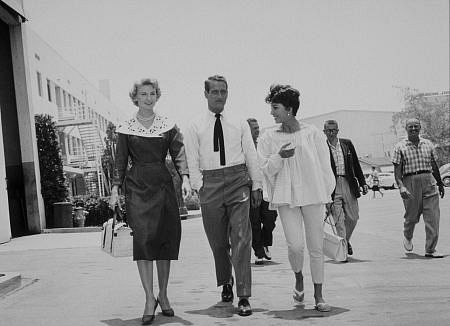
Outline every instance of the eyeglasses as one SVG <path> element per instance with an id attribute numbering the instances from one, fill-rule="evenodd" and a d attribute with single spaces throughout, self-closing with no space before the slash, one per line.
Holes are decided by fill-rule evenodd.
<path id="1" fill-rule="evenodd" d="M 419 129 L 422 127 L 419 125 L 410 125 L 406 127 L 408 128 L 406 129 L 411 129 L 409 130 L 415 129 Z"/>
<path id="2" fill-rule="evenodd" d="M 324 132 L 326 133 L 330 133 L 337 132 L 340 130 L 338 129 L 325 129 Z"/>
<path id="3" fill-rule="evenodd" d="M 225 96 L 229 93 L 228 92 L 226 89 L 221 89 L 223 90 L 210 90 L 210 92 L 209 93 L 214 96 Z"/>

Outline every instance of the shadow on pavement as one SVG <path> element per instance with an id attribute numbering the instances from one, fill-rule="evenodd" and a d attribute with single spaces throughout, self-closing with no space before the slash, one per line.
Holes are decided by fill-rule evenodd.
<path id="1" fill-rule="evenodd" d="M 336 264 L 343 264 L 354 263 L 358 263 L 373 262 L 370 260 L 365 260 L 349 257 L 348 256 L 347 262 L 343 262 L 335 261 L 331 259 L 325 261 L 325 263 Z"/>
<path id="2" fill-rule="evenodd" d="M 172 324 L 174 323 L 182 325 L 194 325 L 193 323 L 177 316 L 171 317 L 165 317 L 161 314 L 158 314 L 154 320 L 152 324 L 153 325 L 157 325 Z M 127 320 L 118 319 L 116 318 L 117 319 L 103 320 L 100 322 L 104 323 L 109 326 L 134 326 L 141 325 L 141 320 L 142 319 L 138 318 Z"/>
<path id="3" fill-rule="evenodd" d="M 288 310 L 278 310 L 268 311 L 266 314 L 273 316 L 276 318 L 290 320 L 298 320 L 310 318 L 317 318 L 328 317 L 340 314 L 351 310 L 337 307 L 331 307 L 331 312 L 320 312 L 314 309 L 307 309 L 302 305 L 297 305 L 296 308 Z"/>
<path id="4" fill-rule="evenodd" d="M 238 316 L 238 309 L 236 305 L 236 307 L 231 303 L 226 303 L 220 302 L 206 309 L 186 311 L 186 313 L 193 314 L 204 315 L 209 316 L 215 318 L 229 318 L 234 316 L 234 315 Z M 253 313 L 267 311 L 266 309 L 258 309 L 252 308 Z"/>
<path id="5" fill-rule="evenodd" d="M 254 263 L 251 264 L 251 267 L 255 267 L 257 268 L 267 266 L 273 266 L 282 264 L 274 261 L 269 261 L 265 260 L 263 264 L 258 265 Z"/>
<path id="6" fill-rule="evenodd" d="M 443 257 L 434 258 L 423 256 L 425 255 L 421 255 L 414 253 L 405 253 L 406 257 L 401 257 L 401 259 L 422 259 L 426 260 L 437 259 L 437 260 L 448 257 L 449 255 L 443 255 Z"/>

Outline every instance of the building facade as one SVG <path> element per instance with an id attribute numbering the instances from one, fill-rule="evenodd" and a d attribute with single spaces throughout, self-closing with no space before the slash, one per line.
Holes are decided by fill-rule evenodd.
<path id="1" fill-rule="evenodd" d="M 27 26 L 22 0 L 0 0 L 0 132 L 1 136 L 0 149 L 0 210 L 0 243 L 8 241 L 13 237 L 40 232 L 46 225 L 40 182 L 39 164 L 35 128 L 35 114 L 43 113 L 51 115 L 57 123 L 65 174 L 69 182 L 69 191 L 71 195 L 96 193 L 102 195 L 105 188 L 105 180 L 102 175 L 100 158 L 103 151 L 103 141 L 109 121 L 116 124 L 117 120 L 115 115 L 118 111 L 108 98 L 108 83 L 103 80 L 100 87 L 103 93 L 90 83 L 43 40 Z"/>
<path id="2" fill-rule="evenodd" d="M 42 113 L 51 115 L 57 123 L 65 175 L 68 183 L 69 194 L 73 196 L 91 194 L 104 195 L 104 184 L 106 181 L 101 170 L 101 157 L 103 150 L 107 127 L 110 122 L 117 124 L 116 108 L 109 98 L 109 85 L 107 81 L 101 81 L 100 85 L 101 91 L 94 86 L 67 62 L 50 46 L 34 32 L 29 29 L 28 34 L 29 64 L 31 78 L 31 93 L 36 115 Z"/>
<path id="3" fill-rule="evenodd" d="M 0 243 L 8 241 L 13 236 L 18 236 L 31 233 L 39 233 L 45 221 L 40 186 L 39 168 L 35 138 L 34 117 L 34 112 L 31 100 L 31 87 L 27 53 L 25 18 L 22 0 L 0 0 L 0 118 L 1 122 L 0 167 L 0 225 Z"/>
<path id="4" fill-rule="evenodd" d="M 315 125 L 319 130 L 323 130 L 325 120 L 337 120 L 339 127 L 339 137 L 351 139 L 359 156 L 368 158 L 375 157 L 389 157 L 394 146 L 398 139 L 395 133 L 392 118 L 395 111 L 370 111 L 348 110 L 340 110 L 302 119 L 302 121 Z"/>

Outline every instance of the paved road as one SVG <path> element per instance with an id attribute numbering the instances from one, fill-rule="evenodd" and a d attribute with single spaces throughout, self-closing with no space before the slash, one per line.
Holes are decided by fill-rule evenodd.
<path id="1" fill-rule="evenodd" d="M 441 234 L 438 248 L 446 257 L 442 259 L 424 259 L 424 225 L 421 221 L 416 228 L 414 242 L 415 250 L 414 254 L 405 255 L 402 244 L 402 205 L 397 191 L 388 191 L 383 199 L 372 200 L 367 196 L 360 200 L 361 219 L 352 242 L 355 253 L 348 264 L 338 264 L 326 259 L 324 295 L 332 307 L 331 313 L 320 313 L 313 310 L 313 293 L 308 263 L 305 267 L 306 306 L 295 305 L 291 295 L 294 279 L 288 263 L 285 242 L 280 222 L 275 230 L 273 251 L 274 261 L 264 266 L 253 265 L 253 296 L 250 300 L 255 314 L 244 318 L 237 315 L 235 305 L 222 305 L 219 301 L 220 289 L 215 287 L 213 262 L 200 217 L 183 221 L 183 234 L 179 261 L 173 263 L 168 296 L 177 315 L 172 318 L 157 315 L 154 325 L 368 325 L 450 325 L 450 190 L 441 203 Z M 144 293 L 141 288 L 136 266 L 129 258 L 111 258 L 98 248 L 100 236 L 98 232 L 87 233 L 45 234 L 18 238 L 0 246 L 0 272 L 21 272 L 24 286 L 15 292 L 0 298 L 0 326 L 40 325 L 53 326 L 125 326 L 140 325 L 139 319 L 143 310 Z"/>

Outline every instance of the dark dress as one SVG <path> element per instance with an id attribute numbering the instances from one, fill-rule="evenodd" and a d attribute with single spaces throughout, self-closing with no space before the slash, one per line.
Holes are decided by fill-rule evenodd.
<path id="1" fill-rule="evenodd" d="M 166 155 L 169 151 L 179 175 L 188 174 L 185 152 L 181 134 L 177 127 L 166 118 L 157 115 L 153 124 L 149 129 L 145 129 L 135 118 L 129 120 L 117 128 L 118 138 L 115 161 L 114 178 L 113 184 L 123 186 L 125 191 L 127 218 L 129 224 L 133 231 L 133 260 L 177 260 L 178 256 L 181 237 L 181 225 L 177 199 L 171 176 L 165 164 Z"/>

